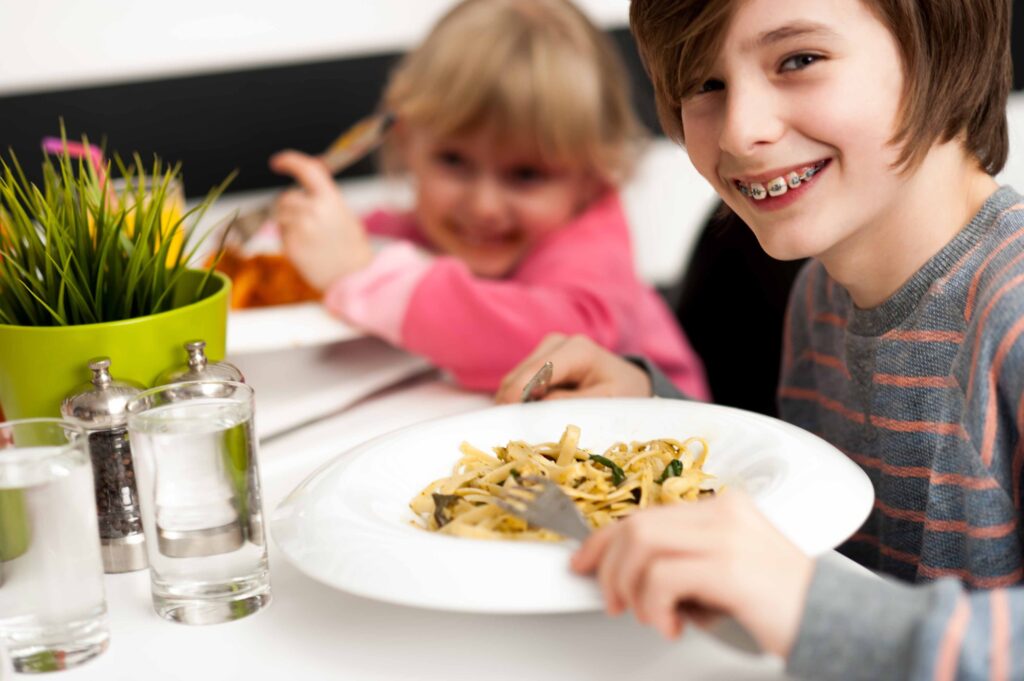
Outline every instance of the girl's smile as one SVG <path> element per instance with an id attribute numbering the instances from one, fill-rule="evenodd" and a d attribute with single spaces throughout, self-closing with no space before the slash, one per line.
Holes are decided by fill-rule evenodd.
<path id="1" fill-rule="evenodd" d="M 501 140 L 486 130 L 440 139 L 423 130 L 409 131 L 403 143 L 404 161 L 415 179 L 417 200 L 416 212 L 423 234 L 437 250 L 463 260 L 475 275 L 490 278 L 500 278 L 508 275 L 542 238 L 566 225 L 599 195 L 600 183 L 584 170 L 551 162 L 527 148 Z"/>

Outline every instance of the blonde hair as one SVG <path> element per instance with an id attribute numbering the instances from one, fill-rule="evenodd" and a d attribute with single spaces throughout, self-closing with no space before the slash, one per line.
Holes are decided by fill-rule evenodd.
<path id="1" fill-rule="evenodd" d="M 394 69 L 383 96 L 382 107 L 394 113 L 402 126 L 425 129 L 441 138 L 483 131 L 536 153 L 547 161 L 592 169 L 601 179 L 616 185 L 630 173 L 643 131 L 632 108 L 627 72 L 612 41 L 567 0 L 464 0 L 438 22 L 421 45 L 405 56 Z M 395 167 L 394 143 L 385 147 L 385 164 Z"/>

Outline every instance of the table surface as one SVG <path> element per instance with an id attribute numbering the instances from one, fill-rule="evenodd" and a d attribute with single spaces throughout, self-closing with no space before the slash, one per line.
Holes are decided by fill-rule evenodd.
<path id="1" fill-rule="evenodd" d="M 187 679 L 452 679 L 480 675 L 488 679 L 667 679 L 784 679 L 783 665 L 780 659 L 739 649 L 722 641 L 742 639 L 733 628 L 723 627 L 718 637 L 690 629 L 678 641 L 666 642 L 655 631 L 638 625 L 630 615 L 610 619 L 602 613 L 524 616 L 503 616 L 429 611 L 368 600 L 333 589 L 308 578 L 290 565 L 271 539 L 269 546 L 273 600 L 266 610 L 236 622 L 207 626 L 187 626 L 161 620 L 151 606 L 148 571 L 105 576 L 112 643 L 105 653 L 81 667 L 60 674 L 70 681 L 95 681 Z M 326 462 L 364 440 L 418 421 L 485 408 L 492 403 L 489 395 L 461 391 L 434 374 L 426 374 L 380 391 L 312 423 L 307 423 L 261 442 L 259 454 L 265 509 L 268 515 L 295 486 Z M 277 391 L 275 403 L 289 390 L 301 391 L 301 372 L 286 386 L 257 385 L 257 420 L 261 413 L 261 392 Z M 344 351 L 323 354 L 333 362 L 346 362 Z M 296 363 L 312 372 L 309 357 Z M 828 559 L 853 564 L 835 553 Z M 258 364 L 258 357 L 248 357 L 248 365 Z"/>

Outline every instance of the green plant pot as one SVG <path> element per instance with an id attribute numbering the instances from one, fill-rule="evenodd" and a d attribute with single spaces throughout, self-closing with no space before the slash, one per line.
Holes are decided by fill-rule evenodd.
<path id="1" fill-rule="evenodd" d="M 11 560 L 21 555 L 27 550 L 29 542 L 29 529 L 27 511 L 22 490 L 16 489 L 0 490 L 0 562 Z"/>
<path id="2" fill-rule="evenodd" d="M 206 354 L 212 360 L 224 359 L 230 282 L 226 276 L 216 272 L 207 285 L 205 297 L 196 302 L 161 313 L 127 320 L 85 325 L 43 327 L 0 325 L 0 408 L 7 419 L 60 416 L 60 403 L 72 390 L 91 379 L 88 360 L 100 356 L 111 357 L 111 374 L 116 378 L 134 380 L 150 388 L 158 374 L 169 367 L 183 364 L 188 360 L 182 344 L 199 338 L 206 341 Z M 194 292 L 205 272 L 189 271 L 175 293 L 176 302 Z"/>

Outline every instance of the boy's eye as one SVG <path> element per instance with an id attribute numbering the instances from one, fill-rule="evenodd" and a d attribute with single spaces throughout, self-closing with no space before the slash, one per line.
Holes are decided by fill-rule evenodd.
<path id="1" fill-rule="evenodd" d="M 790 71 L 795 71 L 802 70 L 821 59 L 820 55 L 808 54 L 799 54 L 786 58 L 780 65 L 779 70 L 783 72 Z"/>

